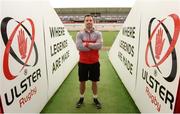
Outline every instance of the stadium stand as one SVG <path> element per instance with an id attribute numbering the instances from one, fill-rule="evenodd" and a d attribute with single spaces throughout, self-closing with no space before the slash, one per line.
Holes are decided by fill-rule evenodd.
<path id="1" fill-rule="evenodd" d="M 73 31 L 81 30 L 84 25 L 83 26 L 84 15 L 89 14 L 93 15 L 95 20 L 95 27 L 97 30 L 108 31 L 119 31 L 120 29 L 131 9 L 132 8 L 55 8 L 55 10 L 57 13 L 59 17 L 64 24 L 68 30 Z"/>

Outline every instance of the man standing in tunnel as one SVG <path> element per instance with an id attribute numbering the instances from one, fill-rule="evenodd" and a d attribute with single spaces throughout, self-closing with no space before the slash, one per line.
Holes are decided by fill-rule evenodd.
<path id="1" fill-rule="evenodd" d="M 80 84 L 80 98 L 76 105 L 77 108 L 80 108 L 84 100 L 84 96 L 86 85 L 86 81 L 91 80 L 92 82 L 93 101 L 94 101 L 95 104 L 97 109 L 99 109 L 101 108 L 101 104 L 98 100 L 97 97 L 98 93 L 97 82 L 99 81 L 100 75 L 100 70 L 99 55 L 99 51 L 101 48 L 103 44 L 103 40 L 101 32 L 95 30 L 93 26 L 94 23 L 93 16 L 89 15 L 86 15 L 84 18 L 85 29 L 77 33 L 76 40 L 76 45 L 79 52 L 80 57 L 78 65 L 78 72 Z"/>

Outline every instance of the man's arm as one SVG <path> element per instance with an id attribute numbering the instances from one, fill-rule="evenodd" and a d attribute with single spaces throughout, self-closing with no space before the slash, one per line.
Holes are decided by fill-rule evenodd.
<path id="1" fill-rule="evenodd" d="M 94 43 L 88 43 L 88 46 L 87 46 L 89 49 L 98 50 L 102 48 L 103 44 L 103 40 L 101 32 L 99 32 L 97 41 Z"/>
<path id="2" fill-rule="evenodd" d="M 79 51 L 90 51 L 89 47 L 88 49 L 87 46 L 84 42 L 84 45 L 82 41 L 83 35 L 79 32 L 78 31 L 76 38 L 76 46 Z"/>

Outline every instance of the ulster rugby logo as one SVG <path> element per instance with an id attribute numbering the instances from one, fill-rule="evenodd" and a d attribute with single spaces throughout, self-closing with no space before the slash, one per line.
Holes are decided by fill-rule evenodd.
<path id="1" fill-rule="evenodd" d="M 180 35 L 179 36 L 180 30 L 180 20 L 177 14 L 172 14 L 168 16 L 168 17 L 161 20 L 159 20 L 155 18 L 151 18 L 148 29 L 148 42 L 146 48 L 145 60 L 148 67 L 156 67 L 159 72 L 160 73 L 162 74 L 163 73 L 160 67 L 167 59 L 170 59 L 172 64 L 171 66 L 172 66 L 168 75 L 169 76 L 163 77 L 166 81 L 171 82 L 175 79 L 177 72 L 177 60 L 176 51 L 175 47 L 178 39 Z M 166 20 L 172 26 L 173 26 L 172 30 L 170 31 L 169 27 L 165 25 Z M 165 42 L 168 45 L 169 46 L 165 48 Z M 150 54 L 151 56 L 148 55 Z M 151 58 L 151 63 L 150 61 Z"/>
<path id="2" fill-rule="evenodd" d="M 34 66 L 37 64 L 38 60 L 38 53 L 37 48 L 35 42 L 35 27 L 33 22 L 32 19 L 28 18 L 27 19 L 20 22 L 10 17 L 7 17 L 3 19 L 1 23 L 1 33 L 2 37 L 5 47 L 3 59 L 3 71 L 5 76 L 8 80 L 12 80 L 17 77 L 18 73 L 13 73 L 11 68 L 10 67 L 10 55 L 12 56 L 13 60 L 14 60 L 22 66 L 18 68 L 18 72 L 21 72 L 25 67 Z M 34 51 L 35 59 L 29 65 L 28 61 L 30 60 L 32 53 L 32 51 Z M 14 28 L 10 28 L 13 30 L 9 30 L 9 25 L 13 24 L 12 23 L 16 26 Z M 12 46 L 15 41 L 19 43 L 14 44 L 17 49 L 14 49 Z M 26 27 L 25 25 L 24 23 L 26 23 Z M 14 66 L 16 66 L 15 64 Z"/>

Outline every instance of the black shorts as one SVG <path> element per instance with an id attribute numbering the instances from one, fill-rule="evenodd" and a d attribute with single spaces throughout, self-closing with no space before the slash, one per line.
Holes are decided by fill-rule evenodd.
<path id="1" fill-rule="evenodd" d="M 92 64 L 88 64 L 80 63 L 79 61 L 78 65 L 79 67 L 78 71 L 79 77 L 79 81 L 85 81 L 89 80 L 94 81 L 99 81 L 100 73 L 100 63 L 99 62 Z"/>

